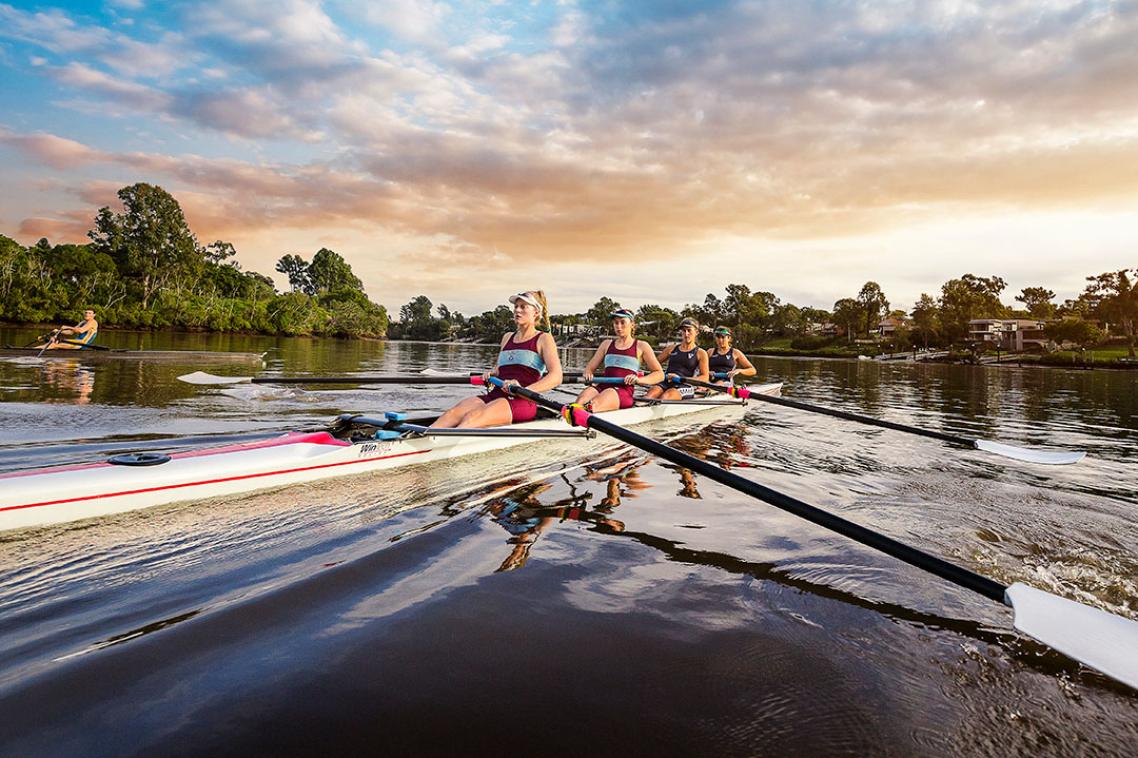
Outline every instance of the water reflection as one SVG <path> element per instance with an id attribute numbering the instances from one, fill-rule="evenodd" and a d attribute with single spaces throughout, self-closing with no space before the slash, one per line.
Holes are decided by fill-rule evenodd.
<path id="1" fill-rule="evenodd" d="M 95 371 L 83 366 L 77 361 L 55 359 L 44 363 L 40 371 L 39 378 L 42 386 L 49 389 L 48 397 L 42 399 L 52 402 L 65 402 L 84 405 L 90 402 L 95 385 Z"/>
<path id="2" fill-rule="evenodd" d="M 591 530 L 610 534 L 624 531 L 625 523 L 610 517 L 611 509 L 619 504 L 619 497 L 615 504 L 609 503 L 602 509 L 589 510 L 587 502 L 592 496 L 592 492 L 578 492 L 576 487 L 563 477 L 570 490 L 569 496 L 549 503 L 543 503 L 539 497 L 553 486 L 552 482 L 536 483 L 517 488 L 507 495 L 491 500 L 483 510 L 492 517 L 492 521 L 511 535 L 506 541 L 512 548 L 495 573 L 517 570 L 525 566 L 532 548 L 542 534 L 554 524 L 572 521 L 590 525 Z"/>

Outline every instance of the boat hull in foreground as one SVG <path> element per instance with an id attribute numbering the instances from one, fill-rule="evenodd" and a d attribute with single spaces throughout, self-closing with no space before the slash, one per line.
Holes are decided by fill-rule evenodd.
<path id="1" fill-rule="evenodd" d="M 86 519 L 175 502 L 197 500 L 311 482 L 332 477 L 375 472 L 406 465 L 421 464 L 533 443 L 534 437 L 502 437 L 406 435 L 392 440 L 347 441 L 324 432 L 293 432 L 267 440 L 172 454 L 166 462 L 153 465 L 117 465 L 104 461 L 0 474 L 0 531 Z M 633 425 L 714 409 L 742 405 L 738 400 L 709 405 L 696 402 L 644 405 L 602 414 L 616 424 Z M 550 418 L 504 427 L 515 430 L 565 430 L 562 420 Z M 751 388 L 766 394 L 778 394 L 781 383 Z"/>

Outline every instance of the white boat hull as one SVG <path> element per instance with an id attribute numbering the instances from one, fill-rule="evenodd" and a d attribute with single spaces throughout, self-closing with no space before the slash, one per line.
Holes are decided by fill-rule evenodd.
<path id="1" fill-rule="evenodd" d="M 149 466 L 114 465 L 106 461 L 0 474 L 0 531 L 87 519 L 175 502 L 211 498 L 311 482 L 332 477 L 375 472 L 406 465 L 424 464 L 536 442 L 533 437 L 406 436 L 398 439 L 351 442 L 340 440 L 325 432 L 307 433 L 293 432 L 265 441 L 172 454 L 168 462 Z M 728 406 L 681 403 L 635 407 L 603 414 L 604 418 L 620 425 L 634 425 Z M 508 427 L 512 429 L 563 430 L 568 427 L 559 419 L 545 419 Z M 781 384 L 753 386 L 751 391 L 777 395 Z"/>

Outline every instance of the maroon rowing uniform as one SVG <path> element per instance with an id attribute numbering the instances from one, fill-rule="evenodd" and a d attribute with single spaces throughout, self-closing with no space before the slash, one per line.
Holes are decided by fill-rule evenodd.
<path id="1" fill-rule="evenodd" d="M 622 378 L 629 375 L 638 375 L 640 367 L 638 340 L 634 339 L 630 347 L 623 349 L 616 348 L 615 339 L 610 342 L 604 358 L 603 376 L 607 378 Z M 634 401 L 634 387 L 626 384 L 610 386 L 617 392 L 620 402 L 619 407 L 623 409 L 631 407 Z"/>
<path id="2" fill-rule="evenodd" d="M 538 381 L 545 373 L 545 363 L 538 351 L 537 343 L 543 333 L 539 332 L 529 339 L 521 342 L 515 341 L 516 333 L 512 333 L 500 352 L 497 367 L 497 377 L 503 381 L 514 380 L 524 387 L 531 385 Z M 513 424 L 533 420 L 537 413 L 537 404 L 531 400 L 511 396 L 499 387 L 479 397 L 485 404 L 500 398 L 506 398 L 510 406 Z"/>

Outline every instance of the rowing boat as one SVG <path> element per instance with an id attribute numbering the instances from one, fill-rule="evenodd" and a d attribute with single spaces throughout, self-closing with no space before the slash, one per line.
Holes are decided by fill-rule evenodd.
<path id="1" fill-rule="evenodd" d="M 202 362 L 227 363 L 263 362 L 264 353 L 178 350 L 137 350 L 113 348 L 52 349 L 46 350 L 40 348 L 5 345 L 0 349 L 0 356 L 80 359 L 84 361 L 102 361 L 110 359 L 129 359 L 168 362 L 180 362 L 188 365 Z"/>
<path id="2" fill-rule="evenodd" d="M 382 418 L 342 415 L 335 426 L 323 431 L 292 432 L 266 440 L 169 454 L 148 453 L 117 456 L 101 461 L 0 474 L 0 531 L 92 518 L 169 503 L 210 498 L 309 482 L 343 475 L 371 473 L 407 465 L 424 464 L 526 444 L 536 438 L 592 435 L 586 430 L 568 430 L 552 413 L 529 423 L 475 430 L 432 430 L 426 427 L 432 419 L 408 421 L 395 413 Z M 744 399 L 644 403 L 599 415 L 622 425 L 635 425 L 718 408 L 744 405 Z M 779 394 L 782 384 L 769 384 L 752 388 L 765 394 Z"/>

